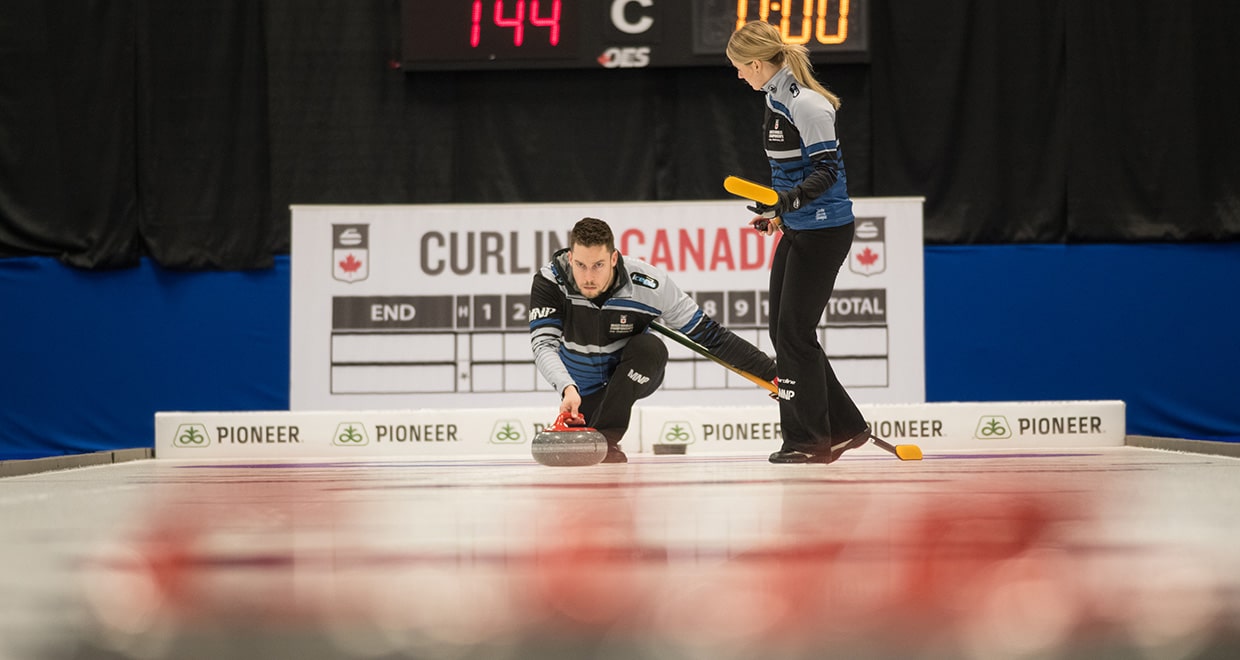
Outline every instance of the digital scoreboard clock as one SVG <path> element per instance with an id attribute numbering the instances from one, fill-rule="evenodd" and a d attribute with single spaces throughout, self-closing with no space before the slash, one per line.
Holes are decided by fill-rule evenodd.
<path id="1" fill-rule="evenodd" d="M 728 66 L 724 50 L 732 32 L 747 21 L 762 20 L 778 26 L 787 41 L 805 44 L 816 61 L 849 62 L 868 61 L 868 0 L 402 0 L 402 68 L 412 71 L 583 68 L 610 68 Z"/>

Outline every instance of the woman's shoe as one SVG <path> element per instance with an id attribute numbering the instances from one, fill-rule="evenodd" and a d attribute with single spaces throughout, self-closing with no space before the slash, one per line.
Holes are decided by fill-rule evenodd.
<path id="1" fill-rule="evenodd" d="M 846 440 L 819 451 L 813 450 L 782 449 L 768 456 L 771 463 L 781 464 L 830 463 L 839 459 L 843 452 L 860 447 L 867 443 L 871 437 L 871 428 L 867 426 L 865 430 Z"/>

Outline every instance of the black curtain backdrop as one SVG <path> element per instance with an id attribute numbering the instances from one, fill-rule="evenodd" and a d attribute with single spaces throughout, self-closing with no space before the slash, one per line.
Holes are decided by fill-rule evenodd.
<path id="1" fill-rule="evenodd" d="M 260 269 L 289 249 L 289 204 L 450 203 L 726 199 L 719 183 L 727 173 L 762 179 L 768 175 L 760 146 L 761 99 L 726 66 L 683 69 L 412 73 L 400 71 L 400 0 L 115 0 L 9 0 L 0 14 L 0 256 L 51 255 L 85 269 L 132 266 L 143 255 L 174 269 Z M 872 60 L 866 64 L 817 62 L 819 77 L 845 100 L 838 125 L 854 196 L 925 196 L 927 243 L 950 244 L 1238 240 L 1240 236 L 1240 46 L 1232 33 L 1240 22 L 1240 3 L 1191 0 L 1169 7 L 1153 0 L 1112 0 L 999 3 L 974 0 L 910 3 L 875 0 L 871 19 Z"/>
<path id="2" fill-rule="evenodd" d="M 245 268 L 272 265 L 274 218 L 270 193 L 270 151 L 267 124 L 265 14 L 262 3 L 244 0 L 143 0 L 137 18 L 136 94 L 139 111 L 134 138 L 138 145 L 138 197 L 141 207 L 139 231 L 151 256 L 160 264 L 180 268 Z"/>
<path id="3" fill-rule="evenodd" d="M 1066 240 L 1066 179 L 1068 104 L 1064 94 L 1064 2 L 981 2 L 883 3 L 875 19 L 875 54 L 871 73 L 874 81 L 874 195 L 920 194 L 926 198 L 926 242 L 972 243 L 1055 242 Z M 1136 238 L 1117 231 L 1114 239 L 1129 240 Z"/>
<path id="4" fill-rule="evenodd" d="M 110 267 L 136 264 L 142 250 L 138 227 L 139 219 L 135 132 L 135 2 L 74 3 L 73 10 L 41 0 L 6 0 L 0 15 L 0 256 L 52 255 L 79 267 Z"/>
<path id="5" fill-rule="evenodd" d="M 1162 6 L 1147 1 L 1067 2 L 1068 68 L 1066 86 L 1073 118 L 1067 130 L 1072 147 L 1066 166 L 1069 200 L 1068 239 L 1085 242 L 1107 241 L 1117 234 L 1141 240 L 1190 241 L 1240 237 L 1240 3 L 1199 0 Z"/>

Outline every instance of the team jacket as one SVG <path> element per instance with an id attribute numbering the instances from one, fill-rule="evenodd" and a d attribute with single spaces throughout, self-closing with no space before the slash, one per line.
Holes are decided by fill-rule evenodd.
<path id="1" fill-rule="evenodd" d="M 630 338 L 647 331 L 651 322 L 661 318 L 664 325 L 679 330 L 726 362 L 768 380 L 776 376 L 774 360 L 714 321 L 660 269 L 636 259 L 620 257 L 616 267 L 616 276 L 611 289 L 592 301 L 583 296 L 574 281 L 566 249 L 562 249 L 535 275 L 532 287 L 529 313 L 532 348 L 538 370 L 558 393 L 572 383 L 584 397 L 606 386 L 620 359 L 620 353 Z"/>
<path id="2" fill-rule="evenodd" d="M 800 209 L 782 214 L 781 219 L 785 226 L 795 230 L 806 230 L 840 226 L 853 222 L 852 203 L 848 196 L 845 169 L 835 130 L 835 109 L 825 97 L 811 89 L 803 88 L 797 83 L 790 70 L 784 67 L 764 87 L 766 94 L 766 109 L 764 121 L 765 147 L 772 173 L 772 187 L 778 190 L 788 190 L 800 186 Z"/>

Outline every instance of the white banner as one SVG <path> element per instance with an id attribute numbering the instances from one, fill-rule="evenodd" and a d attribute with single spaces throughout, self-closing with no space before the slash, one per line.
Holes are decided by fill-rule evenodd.
<path id="1" fill-rule="evenodd" d="M 532 437 L 554 422 L 554 414 L 548 419 L 542 409 L 483 409 L 379 411 L 161 412 L 155 416 L 157 458 L 205 459 L 210 458 L 323 458 L 402 457 L 423 459 L 468 456 L 504 457 L 509 456 L 530 457 Z"/>
<path id="2" fill-rule="evenodd" d="M 202 459 L 225 458 L 365 458 L 372 457 L 422 459 L 473 457 L 530 459 L 532 439 L 554 422 L 554 408 L 518 408 L 419 410 L 222 412 L 160 412 L 155 417 L 155 453 L 158 458 Z M 970 449 L 1030 449 L 1123 446 L 1126 433 L 1123 401 L 1081 401 L 1077 402 L 999 402 L 896 404 L 862 404 L 860 408 L 876 433 L 894 444 L 916 444 L 929 456 L 936 451 Z M 714 407 L 667 407 L 638 405 L 622 446 L 629 454 L 708 453 L 752 454 L 775 451 L 782 441 L 777 405 Z"/>
<path id="3" fill-rule="evenodd" d="M 777 238 L 761 236 L 746 225 L 751 216 L 742 201 L 646 203 L 382 206 L 292 206 L 290 409 L 297 410 L 388 409 L 555 405 L 555 397 L 533 367 L 526 314 L 533 275 L 567 240 L 568 231 L 582 216 L 601 217 L 614 228 L 619 251 L 665 269 L 714 319 L 772 355 L 766 316 L 768 270 Z M 925 400 L 922 223 L 921 198 L 856 199 L 857 235 L 848 264 L 841 269 L 833 298 L 820 325 L 820 339 L 839 377 L 858 402 L 921 402 Z M 748 404 L 758 395 L 753 385 L 675 344 L 669 344 L 670 360 L 663 388 L 645 402 L 654 405 Z"/>
<path id="4" fill-rule="evenodd" d="M 894 444 L 917 444 L 923 451 L 973 449 L 1040 449 L 1062 447 L 1124 446 L 1126 433 L 1125 404 L 1121 401 L 1081 401 L 1077 402 L 987 402 L 907 404 L 863 404 L 859 406 L 875 434 Z M 744 453 L 775 450 L 782 443 L 782 434 L 777 406 L 710 408 L 642 407 L 640 436 L 644 451 L 669 452 L 669 445 L 684 445 L 683 453 Z"/>

